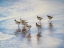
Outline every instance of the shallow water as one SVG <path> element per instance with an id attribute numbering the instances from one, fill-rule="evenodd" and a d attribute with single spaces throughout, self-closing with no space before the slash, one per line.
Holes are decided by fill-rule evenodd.
<path id="1" fill-rule="evenodd" d="M 6 48 L 64 48 L 64 32 L 63 32 L 63 23 L 57 22 L 56 21 L 53 21 L 51 22 L 52 26 L 50 26 L 49 22 L 47 20 L 46 23 L 42 21 L 41 37 L 38 37 L 37 34 L 38 34 L 38 30 L 37 27 L 35 26 L 35 22 L 33 22 L 33 24 L 31 24 L 32 26 L 31 30 L 30 30 L 31 32 L 30 33 L 31 33 L 31 38 L 28 39 L 28 38 L 26 38 L 25 34 L 22 34 L 21 29 L 22 29 L 22 26 L 20 25 L 20 28 L 18 29 L 18 26 L 14 23 L 13 19 L 10 19 L 10 20 L 5 20 L 5 21 L 2 21 L 0 22 L 0 46 L 1 48 L 5 48 L 6 47 Z M 12 23 L 9 22 L 9 21 L 11 21 Z M 9 22 L 9 23 L 8 22 Z M 33 25 L 34 24 L 34 25 Z"/>
<path id="2" fill-rule="evenodd" d="M 64 48 L 64 0 L 0 0 L 0 48 Z M 19 22 L 20 18 L 25 20 L 29 23 L 28 24 L 32 26 L 29 32 L 30 32 L 31 39 L 29 36 L 27 38 L 28 33 L 26 36 L 26 34 L 22 34 L 22 30 L 21 32 L 23 25 L 22 27 L 21 23 L 19 29 L 18 26 L 14 21 L 14 19 L 17 19 Z M 42 25 L 41 33 L 39 36 L 38 31 L 38 30 L 36 26 L 36 22 L 38 22 L 37 15 L 43 18 L 41 21 Z M 47 15 L 49 15 L 53 16 L 52 21 L 50 26 L 50 22 L 48 22 L 49 18 L 48 20 Z"/>

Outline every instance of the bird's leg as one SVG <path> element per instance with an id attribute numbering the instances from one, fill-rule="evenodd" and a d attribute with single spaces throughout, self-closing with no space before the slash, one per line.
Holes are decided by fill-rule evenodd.
<path id="1" fill-rule="evenodd" d="M 24 27 L 25 29 L 25 25 L 24 23 Z"/>
<path id="2" fill-rule="evenodd" d="M 29 27 L 29 34 L 31 32 Z"/>
<path id="3" fill-rule="evenodd" d="M 38 22 L 39 24 L 41 23 L 39 22 Z"/>
<path id="4" fill-rule="evenodd" d="M 41 34 L 41 30 L 40 28 L 40 32 Z"/>
<path id="5" fill-rule="evenodd" d="M 48 21 L 49 22 L 51 19 Z"/>
<path id="6" fill-rule="evenodd" d="M 40 21 L 40 29 L 42 27 L 41 20 Z"/>
<path id="7" fill-rule="evenodd" d="M 40 26 L 41 24 L 41 19 L 40 21 Z"/>
<path id="8" fill-rule="evenodd" d="M 39 29 L 38 27 L 38 31 L 39 33 Z"/>
<path id="9" fill-rule="evenodd" d="M 39 24 L 41 24 L 41 20 L 39 20 Z"/>
<path id="10" fill-rule="evenodd" d="M 38 27 L 38 32 L 40 32 L 40 27 Z"/>
<path id="11" fill-rule="evenodd" d="M 52 22 L 50 18 L 50 24 Z"/>
<path id="12" fill-rule="evenodd" d="M 19 29 L 19 25 L 18 23 L 18 27 Z"/>

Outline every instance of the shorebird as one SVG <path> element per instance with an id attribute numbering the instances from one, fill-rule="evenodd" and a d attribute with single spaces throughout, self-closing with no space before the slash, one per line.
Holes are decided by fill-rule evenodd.
<path id="1" fill-rule="evenodd" d="M 26 27 L 27 27 L 27 31 L 30 32 L 31 32 L 30 29 L 32 26 L 27 24 Z"/>
<path id="2" fill-rule="evenodd" d="M 22 22 L 22 25 L 25 25 L 25 27 L 28 22 Z"/>
<path id="3" fill-rule="evenodd" d="M 30 29 L 32 26 L 27 24 L 26 27 Z"/>
<path id="4" fill-rule="evenodd" d="M 25 22 L 27 20 L 22 20 L 20 17 L 20 22 Z"/>
<path id="5" fill-rule="evenodd" d="M 36 23 L 36 27 L 38 28 L 38 32 L 41 32 L 41 25 Z"/>
<path id="6" fill-rule="evenodd" d="M 20 24 L 20 21 L 17 21 L 15 18 L 14 22 L 15 21 L 17 25 L 18 23 L 18 28 Z"/>
<path id="7" fill-rule="evenodd" d="M 49 21 L 54 17 L 47 15 L 48 19 L 51 19 Z"/>
<path id="8" fill-rule="evenodd" d="M 44 19 L 38 16 L 37 17 L 38 20 L 41 20 Z"/>
<path id="9" fill-rule="evenodd" d="M 36 23 L 36 27 L 41 27 L 41 25 Z"/>
<path id="10" fill-rule="evenodd" d="M 20 23 L 21 21 L 22 25 L 26 25 L 28 22 L 27 23 L 24 19 L 23 21 L 20 17 Z"/>

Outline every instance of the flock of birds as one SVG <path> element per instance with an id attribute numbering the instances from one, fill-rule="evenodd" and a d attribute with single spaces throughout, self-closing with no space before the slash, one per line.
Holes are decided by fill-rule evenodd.
<path id="1" fill-rule="evenodd" d="M 29 25 L 27 21 L 20 18 L 20 21 L 15 20 L 17 19 L 14 20 L 15 22 L 18 26 L 19 29 L 19 25 L 22 24 L 23 26 L 21 32 L 26 35 L 28 32 L 27 38 L 31 38 L 31 33 L 29 32 L 31 27 L 33 26 Z M 38 16 L 37 15 L 37 19 L 40 21 L 36 23 L 36 27 L 38 28 L 38 31 L 37 38 L 39 42 L 39 37 L 41 37 L 41 30 L 40 30 L 42 26 L 41 21 L 43 18 Z M 53 17 L 48 15 L 47 16 L 49 20 L 48 23 Z M 52 26 L 52 22 L 51 24 L 52 21 L 49 23 L 50 25 L 48 26 Z"/>

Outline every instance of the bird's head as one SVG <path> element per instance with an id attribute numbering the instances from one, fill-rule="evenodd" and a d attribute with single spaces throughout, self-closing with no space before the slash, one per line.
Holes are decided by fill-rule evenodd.
<path id="1" fill-rule="evenodd" d="M 16 21 L 16 20 L 17 19 L 13 20 Z"/>
<path id="2" fill-rule="evenodd" d="M 49 16 L 48 14 L 47 16 Z"/>
<path id="3" fill-rule="evenodd" d="M 38 18 L 38 15 L 37 16 Z"/>

